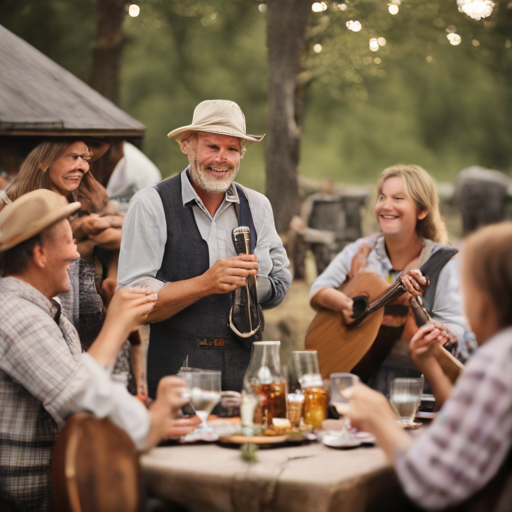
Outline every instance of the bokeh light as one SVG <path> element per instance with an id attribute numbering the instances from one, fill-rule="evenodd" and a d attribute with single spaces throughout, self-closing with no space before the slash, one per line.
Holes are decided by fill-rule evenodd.
<path id="1" fill-rule="evenodd" d="M 327 8 L 327 3 L 323 2 L 316 2 L 312 4 L 312 11 L 316 13 L 325 11 Z"/>
<path id="2" fill-rule="evenodd" d="M 315 53 L 319 53 L 321 52 L 323 48 L 321 44 L 318 43 L 313 46 L 313 50 Z"/>
<path id="3" fill-rule="evenodd" d="M 379 44 L 377 39 L 375 38 L 371 38 L 369 41 L 369 49 L 374 52 L 378 51 L 379 49 Z"/>
<path id="4" fill-rule="evenodd" d="M 132 4 L 129 6 L 128 13 L 131 17 L 137 17 L 140 13 L 140 8 L 139 6 L 135 4 Z"/>
<path id="5" fill-rule="evenodd" d="M 448 32 L 447 37 L 450 43 L 451 44 L 455 46 L 459 45 L 461 42 L 461 37 L 459 34 L 455 33 L 449 33 Z"/>
<path id="6" fill-rule="evenodd" d="M 358 32 L 362 29 L 362 25 L 359 21 L 355 20 L 350 20 L 346 22 L 346 25 L 348 29 L 354 32 Z"/>
<path id="7" fill-rule="evenodd" d="M 473 19 L 478 20 L 489 17 L 492 13 L 495 6 L 495 3 L 491 0 L 457 0 L 457 3 L 459 11 L 467 15 Z"/>

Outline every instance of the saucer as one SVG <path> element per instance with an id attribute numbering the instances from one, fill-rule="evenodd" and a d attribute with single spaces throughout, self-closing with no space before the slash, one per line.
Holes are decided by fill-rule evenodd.
<path id="1" fill-rule="evenodd" d="M 350 433 L 346 431 L 340 433 L 340 431 L 327 431 L 322 438 L 322 443 L 327 446 L 332 448 L 343 449 L 348 449 L 357 447 L 361 445 L 362 441 L 358 439 Z"/>

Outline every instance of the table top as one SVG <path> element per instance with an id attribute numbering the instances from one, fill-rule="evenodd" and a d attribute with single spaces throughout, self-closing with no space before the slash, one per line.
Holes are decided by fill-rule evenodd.
<path id="1" fill-rule="evenodd" d="M 295 512 L 351 511 L 367 510 L 366 505 L 370 496 L 378 489 L 390 492 L 397 489 L 396 477 L 381 449 L 374 447 L 361 447 L 350 450 L 335 450 L 316 442 L 308 445 L 271 449 L 260 449 L 257 454 L 258 463 L 248 463 L 243 460 L 239 449 L 225 448 L 214 444 L 186 445 L 156 448 L 141 457 L 141 466 L 149 491 L 160 498 L 196 507 L 205 507 L 208 511 L 239 512 L 266 511 Z"/>

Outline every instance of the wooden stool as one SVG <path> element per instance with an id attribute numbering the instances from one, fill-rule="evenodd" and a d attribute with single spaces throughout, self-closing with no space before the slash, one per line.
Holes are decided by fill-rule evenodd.
<path id="1" fill-rule="evenodd" d="M 53 451 L 52 474 L 55 508 L 56 512 L 134 512 L 140 509 L 140 476 L 137 449 L 128 434 L 105 418 L 101 420 L 89 414 L 80 413 L 72 416 L 60 434 Z"/>

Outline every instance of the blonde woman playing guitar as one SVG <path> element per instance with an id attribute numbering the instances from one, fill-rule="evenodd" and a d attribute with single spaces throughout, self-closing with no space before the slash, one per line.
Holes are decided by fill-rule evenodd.
<path id="1" fill-rule="evenodd" d="M 354 304 L 351 298 L 363 292 L 371 302 L 389 287 L 399 276 L 406 293 L 380 312 L 380 318 L 376 313 L 363 321 L 359 327 L 363 329 L 357 340 L 357 348 L 348 351 L 346 359 L 348 367 L 336 371 L 354 370 L 365 381 L 386 392 L 388 375 L 379 375 L 379 367 L 394 354 L 400 360 L 406 360 L 403 376 L 408 376 L 416 370 L 409 356 L 408 342 L 417 329 L 414 319 L 408 313 L 409 297 L 424 295 L 426 309 L 434 320 L 443 326 L 439 339 L 440 343 L 456 342 L 455 356 L 464 357 L 467 352 L 464 335 L 468 330 L 463 316 L 456 263 L 452 260 L 445 264 L 427 292 L 428 280 L 417 269 L 448 241 L 446 228 L 439 211 L 437 191 L 430 175 L 421 166 L 392 166 L 381 173 L 377 184 L 378 196 L 374 211 L 382 233 L 357 241 L 347 246 L 315 281 L 310 292 L 310 305 L 320 311 L 329 310 L 339 316 L 345 330 L 353 323 Z M 326 323 L 321 320 L 321 312 L 313 322 L 306 338 L 306 347 L 319 349 L 320 362 L 329 371 L 334 371 L 333 355 L 338 349 L 332 345 L 325 351 L 316 345 L 320 337 L 327 339 Z M 377 331 L 387 337 L 384 349 L 378 340 L 373 343 Z M 393 376 L 400 376 L 400 370 L 396 368 L 392 370 Z M 355 363 L 350 359 L 353 353 Z"/>

